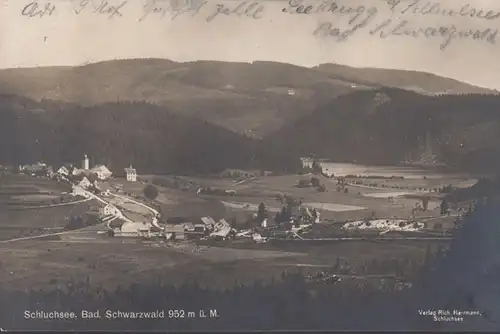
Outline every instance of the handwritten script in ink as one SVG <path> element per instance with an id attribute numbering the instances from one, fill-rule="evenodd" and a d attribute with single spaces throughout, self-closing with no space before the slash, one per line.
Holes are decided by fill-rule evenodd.
<path id="1" fill-rule="evenodd" d="M 156 16 L 162 18 L 166 17 L 172 20 L 176 19 L 177 17 L 189 15 L 189 16 L 193 17 L 197 16 L 202 9 L 207 5 L 208 1 L 206 0 L 172 0 L 168 1 L 162 0 L 146 0 L 146 2 L 142 7 L 143 12 L 139 19 L 139 23 L 147 19 L 152 16 Z"/>
<path id="2" fill-rule="evenodd" d="M 128 2 L 129 0 L 113 2 L 113 0 L 97 0 L 99 1 L 91 0 L 74 0 L 72 3 L 74 7 L 74 12 L 78 15 L 86 11 L 91 13 L 95 15 L 103 15 L 112 18 L 116 16 L 121 17 L 123 16 L 122 10 Z"/>
<path id="3" fill-rule="evenodd" d="M 217 4 L 215 10 L 212 14 L 207 17 L 207 22 L 210 22 L 220 15 L 225 16 L 247 17 L 255 19 L 261 19 L 265 9 L 265 7 L 261 3 L 253 1 L 244 1 L 236 4 L 232 3 L 227 4 L 221 3 Z"/>
<path id="4" fill-rule="evenodd" d="M 70 1 L 54 0 L 53 3 L 44 0 L 38 0 L 26 4 L 22 10 L 21 15 L 27 17 L 33 18 L 34 17 L 40 18 L 51 16 L 56 10 L 62 15 L 66 15 L 70 12 L 75 15 L 91 15 L 104 17 L 108 19 L 112 19 L 135 15 L 140 11 L 140 15 L 136 18 L 140 22 L 153 18 L 166 18 L 172 20 L 181 17 L 190 17 L 192 18 L 201 16 L 208 23 L 214 21 L 220 17 L 257 20 L 262 18 L 266 11 L 265 1 L 203 0 L 68 0 Z M 62 8 L 70 2 L 70 10 L 64 11 Z"/>
<path id="5" fill-rule="evenodd" d="M 42 18 L 45 16 L 50 16 L 55 12 L 56 8 L 55 4 L 48 2 L 41 4 L 35 1 L 36 2 L 31 2 L 24 6 L 21 12 L 21 15 L 24 16 L 31 18 L 37 17 Z"/>
<path id="6" fill-rule="evenodd" d="M 465 4 L 458 7 L 445 7 L 440 1 L 410 0 L 382 0 L 371 6 L 355 5 L 350 1 L 342 1 L 289 0 L 286 6 L 281 9 L 283 13 L 295 15 L 320 15 L 316 29 L 311 33 L 316 37 L 329 39 L 338 42 L 345 42 L 354 35 L 360 33 L 366 33 L 373 38 L 388 39 L 393 37 L 434 40 L 438 41 L 440 50 L 444 50 L 455 40 L 467 39 L 496 45 L 500 27 L 500 10 L 477 8 L 470 4 Z M 425 16 L 431 16 L 446 19 L 451 23 L 432 25 L 421 24 Z M 332 15 L 331 19 L 324 20 L 326 14 Z M 491 24 L 484 28 L 484 23 Z M 344 17 L 347 21 L 341 22 Z"/>
<path id="7" fill-rule="evenodd" d="M 377 39 L 396 42 L 402 39 L 424 40 L 434 45 L 441 50 L 445 50 L 456 41 L 465 40 L 491 45 L 496 45 L 500 28 L 500 3 L 494 8 L 481 8 L 470 3 L 462 3 L 422 0 L 285 0 L 281 1 L 259 0 L 51 0 L 26 1 L 20 8 L 22 16 L 31 19 L 49 19 L 54 16 L 69 15 L 85 16 L 91 15 L 110 20 L 132 17 L 140 23 L 149 20 L 167 19 L 172 20 L 182 18 L 203 21 L 207 24 L 215 24 L 222 20 L 245 20 L 254 24 L 272 24 L 274 17 L 290 17 L 290 25 L 297 26 L 304 22 L 314 20 L 314 30 L 307 24 L 303 24 L 311 35 L 327 42 L 346 43 L 357 36 L 362 35 Z M 282 25 L 284 20 L 275 20 Z"/>

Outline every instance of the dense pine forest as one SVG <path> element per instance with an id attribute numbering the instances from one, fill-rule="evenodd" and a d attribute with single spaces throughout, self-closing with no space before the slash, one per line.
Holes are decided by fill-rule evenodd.
<path id="1" fill-rule="evenodd" d="M 320 107 L 314 112 L 290 123 L 266 138 L 270 145 L 287 149 L 298 156 L 314 153 L 318 156 L 339 161 L 366 163 L 392 164 L 401 162 L 411 153 L 414 160 L 418 160 L 427 144 L 439 161 L 460 169 L 482 171 L 496 171 L 500 166 L 500 97 L 493 95 L 470 94 L 456 95 L 426 96 L 407 91 L 387 88 L 382 88 L 377 90 L 356 92 L 336 98 Z"/>
<path id="2" fill-rule="evenodd" d="M 192 116 L 170 111 L 168 107 L 141 102 L 115 102 L 86 107 L 55 101 L 42 100 L 38 102 L 22 97 L 10 95 L 0 96 L 0 164 L 18 165 L 42 160 L 54 165 L 79 161 L 84 153 L 89 154 L 93 163 L 104 163 L 117 170 L 132 164 L 145 173 L 203 174 L 220 172 L 226 168 L 238 168 L 296 172 L 300 167 L 299 157 L 312 154 L 337 161 L 377 164 L 396 164 L 411 155 L 416 162 L 421 157 L 424 148 L 430 149 L 437 160 L 451 167 L 465 171 L 496 172 L 500 167 L 500 97 L 493 95 L 457 95 L 427 96 L 396 89 L 382 88 L 377 90 L 356 92 L 335 98 L 308 115 L 287 123 L 279 130 L 261 139 L 251 138 Z"/>
<path id="3" fill-rule="evenodd" d="M 258 141 L 198 119 L 171 113 L 165 108 L 146 103 L 108 103 L 90 107 L 80 107 L 76 105 L 49 101 L 37 102 L 17 96 L 0 96 L 0 164 L 13 165 L 26 164 L 41 161 L 58 166 L 69 162 L 78 163 L 86 152 L 94 164 L 100 163 L 108 165 L 112 169 L 118 170 L 132 164 L 143 173 L 159 174 L 172 173 L 178 174 L 209 173 L 216 173 L 228 168 L 253 168 L 266 170 L 292 170 L 300 167 L 300 161 L 297 157 L 287 156 L 286 152 L 275 152 Z"/>

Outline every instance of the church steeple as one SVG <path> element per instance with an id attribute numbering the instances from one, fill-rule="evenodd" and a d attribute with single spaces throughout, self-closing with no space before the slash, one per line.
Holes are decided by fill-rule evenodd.
<path id="1" fill-rule="evenodd" d="M 82 164 L 82 169 L 87 170 L 89 169 L 89 160 L 87 154 L 85 154 L 84 157 Z"/>

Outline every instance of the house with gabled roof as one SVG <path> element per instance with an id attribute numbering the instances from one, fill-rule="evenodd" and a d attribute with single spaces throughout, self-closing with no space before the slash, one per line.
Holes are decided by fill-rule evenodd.
<path id="1" fill-rule="evenodd" d="M 80 196 L 85 198 L 89 198 L 91 196 L 88 191 L 85 190 L 85 189 L 78 185 L 72 187 L 72 195 L 76 196 Z"/>
<path id="2" fill-rule="evenodd" d="M 109 179 L 112 175 L 112 173 L 106 166 L 102 165 L 98 165 L 91 169 L 90 172 L 94 174 L 99 178 L 97 179 L 104 180 Z"/>
<path id="3" fill-rule="evenodd" d="M 117 207 L 112 204 L 108 203 L 108 204 L 99 210 L 100 214 L 103 216 L 110 216 L 108 215 L 120 216 L 121 214 Z"/>
<path id="4" fill-rule="evenodd" d="M 77 184 L 81 187 L 85 189 L 86 188 L 90 187 L 92 184 L 88 179 L 88 178 L 84 176 L 80 182 Z"/>

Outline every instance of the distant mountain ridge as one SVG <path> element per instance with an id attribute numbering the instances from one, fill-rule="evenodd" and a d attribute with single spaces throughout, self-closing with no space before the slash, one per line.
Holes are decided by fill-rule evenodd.
<path id="1" fill-rule="evenodd" d="M 440 76 L 432 73 L 408 70 L 385 69 L 375 68 L 355 68 L 347 66 L 335 64 L 322 64 L 314 68 L 327 73 L 331 73 L 339 78 L 345 78 L 345 80 L 350 80 L 379 88 L 384 87 L 397 88 L 412 91 L 423 94 L 433 95 L 448 94 L 468 94 L 472 93 L 485 94 L 499 94 L 496 90 L 486 88 L 470 84 L 457 80 Z"/>
<path id="2" fill-rule="evenodd" d="M 0 93 L 22 95 L 38 101 L 45 99 L 76 103 L 85 106 L 117 101 L 144 101 L 166 106 L 172 111 L 196 117 L 238 132 L 260 137 L 273 132 L 289 121 L 308 114 L 324 103 L 336 97 L 357 91 L 375 89 L 386 86 L 406 89 L 428 94 L 441 94 L 445 92 L 457 94 L 470 93 L 494 93 L 494 91 L 426 73 L 378 69 L 358 69 L 340 65 L 326 64 L 310 68 L 274 62 L 233 63 L 229 62 L 201 61 L 181 63 L 162 59 L 132 59 L 107 61 L 75 67 L 57 67 L 21 68 L 0 70 Z"/>

